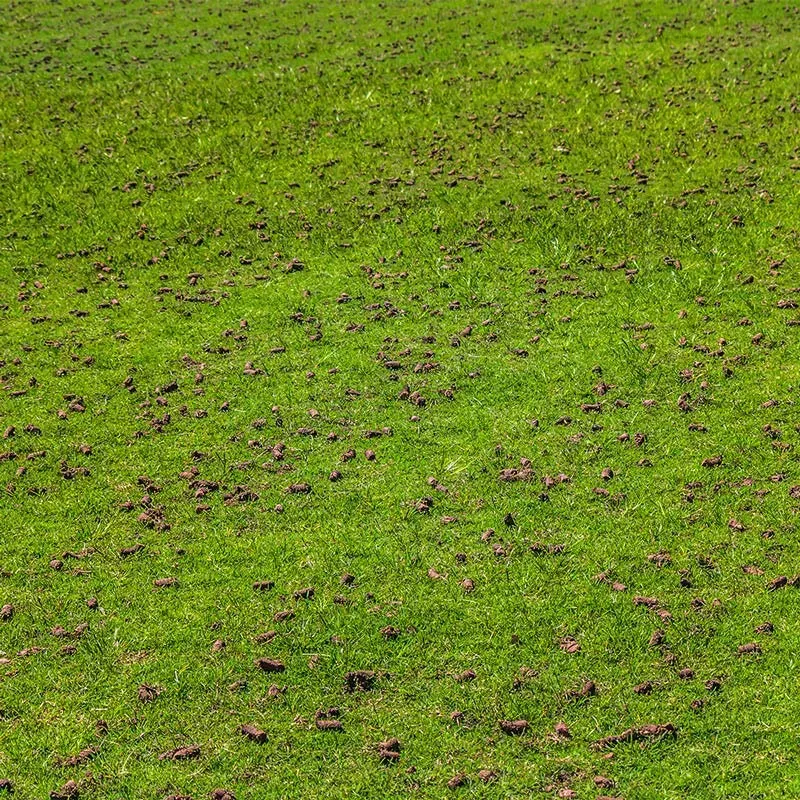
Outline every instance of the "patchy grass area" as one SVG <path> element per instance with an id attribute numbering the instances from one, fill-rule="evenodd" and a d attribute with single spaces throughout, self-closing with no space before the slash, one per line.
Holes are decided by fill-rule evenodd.
<path id="1" fill-rule="evenodd" d="M 20 0 L 6 6 L 0 31 L 0 505 L 0 778 L 22 798 L 444 798 L 773 798 L 800 794 L 797 681 L 800 550 L 797 386 L 800 376 L 798 9 L 781 2 L 601 2 L 173 3 Z"/>

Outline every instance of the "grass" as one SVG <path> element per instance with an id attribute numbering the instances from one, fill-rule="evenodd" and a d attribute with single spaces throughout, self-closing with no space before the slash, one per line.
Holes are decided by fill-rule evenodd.
<path id="1" fill-rule="evenodd" d="M 776 2 L 398 2 L 56 3 L 28 0 L 8 4 L 0 31 L 0 421 L 1 603 L 13 606 L 0 623 L 0 774 L 21 798 L 204 798 L 217 786 L 242 799 L 297 797 L 476 797 L 773 798 L 799 793 L 796 691 L 798 588 L 767 589 L 768 581 L 800 573 L 796 518 L 799 355 L 798 9 Z M 596 740 L 647 724 L 673 725 L 677 733 L 597 750 Z M 356 669 L 377 674 L 373 690 L 346 692 L 345 674 Z M 316 730 L 315 712 L 338 706 L 341 732 Z M 402 742 L 398 763 L 382 762 L 376 745 L 391 736 Z M 286 671 L 267 675 L 254 666 L 258 657 L 281 659 Z M 200 758 L 174 761 L 159 754 L 199 744 Z M 523 736 L 505 735 L 500 721 L 527 719 Z M 242 723 L 267 732 L 263 745 L 241 735 Z M 161 690 L 151 703 L 137 696 L 143 683 Z M 501 471 L 514 468 L 523 480 L 501 481 Z M 591 679 L 597 695 L 575 695 Z"/>

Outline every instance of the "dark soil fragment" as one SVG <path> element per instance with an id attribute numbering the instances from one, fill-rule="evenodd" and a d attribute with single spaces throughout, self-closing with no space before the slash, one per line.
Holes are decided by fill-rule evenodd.
<path id="1" fill-rule="evenodd" d="M 502 731 L 509 735 L 521 735 L 527 731 L 529 724 L 527 720 L 521 719 L 516 720 L 502 720 L 499 724 Z"/>
<path id="2" fill-rule="evenodd" d="M 557 722 L 554 727 L 554 732 L 556 736 L 560 738 L 567 739 L 571 738 L 571 733 L 567 725 L 563 722 Z"/>
<path id="3" fill-rule="evenodd" d="M 391 763 L 395 762 L 400 759 L 400 755 L 399 751 L 381 747 L 379 750 L 379 758 L 385 763 Z"/>
<path id="4" fill-rule="evenodd" d="M 742 645 L 737 648 L 737 652 L 740 656 L 743 655 L 756 655 L 761 653 L 761 646 L 757 643 L 751 642 Z"/>
<path id="5" fill-rule="evenodd" d="M 341 721 L 337 719 L 327 719 L 319 718 L 315 722 L 317 729 L 321 731 L 343 731 L 343 725 Z"/>
<path id="6" fill-rule="evenodd" d="M 587 680 L 578 688 L 567 691 L 565 695 L 568 700 L 578 700 L 596 696 L 598 692 L 595 682 L 591 680 Z"/>
<path id="7" fill-rule="evenodd" d="M 242 735 L 260 744 L 267 742 L 267 736 L 266 732 L 251 724 L 244 724 L 240 726 L 240 731 Z"/>
<path id="8" fill-rule="evenodd" d="M 398 757 L 402 747 L 400 740 L 395 737 L 390 737 L 388 739 L 378 743 L 377 748 L 381 753 L 386 752 L 396 754 L 393 756 L 389 756 L 389 758 Z"/>
<path id="9" fill-rule="evenodd" d="M 499 480 L 506 482 L 519 482 L 530 481 L 534 476 L 533 471 L 529 468 L 508 468 L 502 470 L 499 475 Z"/>
<path id="10" fill-rule="evenodd" d="M 258 495 L 246 486 L 242 485 L 235 485 L 232 490 L 223 494 L 223 499 L 226 506 L 233 506 L 258 500 Z"/>
<path id="11" fill-rule="evenodd" d="M 447 784 L 448 788 L 455 789 L 466 785 L 468 781 L 467 776 L 463 773 L 459 773 L 450 778 Z"/>
<path id="12" fill-rule="evenodd" d="M 774 633 L 774 626 L 772 622 L 767 621 L 756 627 L 755 630 L 756 633 L 765 634 Z"/>
<path id="13" fill-rule="evenodd" d="M 574 637 L 568 636 L 561 639 L 559 643 L 560 648 L 565 652 L 570 654 L 574 654 L 579 652 L 581 648 L 580 644 Z"/>
<path id="14" fill-rule="evenodd" d="M 649 641 L 649 646 L 654 647 L 659 646 L 665 642 L 666 636 L 663 630 L 657 628 L 652 634 Z"/>
<path id="15" fill-rule="evenodd" d="M 346 673 L 344 681 L 345 685 L 345 691 L 349 692 L 362 691 L 370 691 L 374 686 L 376 676 L 374 672 L 367 670 L 358 670 Z"/>
<path id="16" fill-rule="evenodd" d="M 8 794 L 13 794 L 14 785 L 11 780 L 7 779 L 0 779 L 0 792 L 4 792 Z"/>
<path id="17" fill-rule="evenodd" d="M 148 703 L 154 701 L 163 691 L 164 688 L 147 684 L 141 684 L 138 688 L 137 692 L 138 694 L 138 699 L 143 703 Z"/>
<path id="18" fill-rule="evenodd" d="M 83 749 L 76 754 L 72 756 L 65 758 L 60 761 L 61 766 L 66 767 L 71 767 L 83 765 L 92 759 L 98 752 L 98 748 L 90 747 Z"/>
<path id="19" fill-rule="evenodd" d="M 255 665 L 264 672 L 274 673 L 283 672 L 285 669 L 285 665 L 280 660 L 265 658 L 257 658 L 255 661 Z"/>
<path id="20" fill-rule="evenodd" d="M 49 796 L 51 800 L 76 800 L 79 796 L 79 789 L 77 784 L 72 780 L 68 780 L 63 786 L 56 790 L 51 791 Z"/>
<path id="21" fill-rule="evenodd" d="M 222 788 L 214 788 L 209 794 L 209 800 L 236 800 L 236 799 L 233 793 L 229 791 Z"/>
<path id="22" fill-rule="evenodd" d="M 446 575 L 440 574 L 434 567 L 430 567 L 427 573 L 428 577 L 432 580 L 446 580 Z"/>
<path id="23" fill-rule="evenodd" d="M 429 513 L 433 505 L 433 499 L 429 497 L 423 497 L 415 502 L 414 507 L 417 512 L 425 514 Z"/>
<path id="24" fill-rule="evenodd" d="M 625 742 L 642 741 L 651 740 L 668 735 L 673 736 L 677 736 L 677 730 L 673 724 L 668 723 L 663 725 L 646 725 L 635 728 L 630 728 L 617 735 L 605 737 L 593 743 L 594 749 L 604 749 Z"/>
<path id="25" fill-rule="evenodd" d="M 188 745 L 190 746 L 179 747 L 162 753 L 158 756 L 159 760 L 177 761 L 194 759 L 199 757 L 201 753 L 201 749 L 199 745 Z"/>

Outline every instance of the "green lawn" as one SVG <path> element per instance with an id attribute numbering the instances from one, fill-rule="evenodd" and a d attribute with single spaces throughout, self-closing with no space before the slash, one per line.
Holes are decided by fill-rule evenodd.
<path id="1" fill-rule="evenodd" d="M 387 0 L 383 2 L 144 2 L 18 0 L 5 4 L 0 27 L 0 488 L 0 787 L 20 799 L 321 798 L 785 798 L 799 795 L 800 434 L 800 8 L 781 2 Z"/>

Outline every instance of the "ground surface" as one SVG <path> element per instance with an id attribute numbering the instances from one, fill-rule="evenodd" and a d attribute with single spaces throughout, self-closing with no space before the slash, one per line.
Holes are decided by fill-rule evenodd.
<path id="1" fill-rule="evenodd" d="M 798 405 L 800 366 L 798 10 L 782 3 L 300 3 L 25 2 L 7 5 L 0 30 L 0 494 L 2 545 L 0 556 L 0 774 L 21 798 L 206 798 L 347 797 L 767 798 L 800 794 L 797 655 L 800 648 Z"/>

